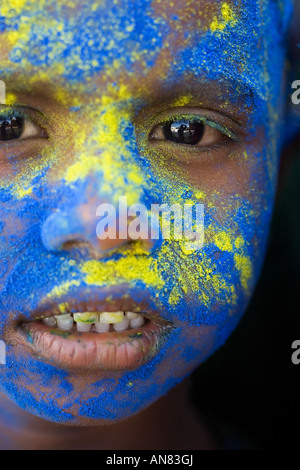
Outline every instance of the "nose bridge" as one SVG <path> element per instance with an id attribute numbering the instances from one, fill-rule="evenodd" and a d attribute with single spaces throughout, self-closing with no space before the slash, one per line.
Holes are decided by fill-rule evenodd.
<path id="1" fill-rule="evenodd" d="M 141 170 L 137 163 L 137 152 L 131 115 L 130 105 L 124 100 L 102 99 L 102 101 L 86 108 L 81 111 L 79 119 L 73 119 L 75 136 L 73 161 L 64 171 L 62 182 L 61 196 L 44 222 L 42 229 L 42 238 L 44 245 L 49 251 L 62 251 L 68 242 L 87 242 L 97 249 L 105 251 L 116 246 L 124 241 L 115 240 L 108 243 L 100 240 L 96 233 L 97 219 L 97 207 L 102 203 L 110 204 L 118 210 L 120 198 L 126 196 L 129 205 L 141 202 L 143 197 L 143 179 Z"/>
<path id="2" fill-rule="evenodd" d="M 134 110 L 133 100 L 128 92 L 121 87 L 117 92 L 104 94 L 91 105 L 84 107 L 80 112 L 79 119 L 74 115 L 74 161 L 65 169 L 64 180 L 67 185 L 71 185 L 86 178 L 91 177 L 94 182 L 94 193 L 93 197 L 97 196 L 101 199 L 116 203 L 120 196 L 126 195 L 130 204 L 136 203 L 141 200 L 143 192 L 143 179 L 140 167 L 137 162 L 138 151 L 137 149 L 133 121 Z"/>

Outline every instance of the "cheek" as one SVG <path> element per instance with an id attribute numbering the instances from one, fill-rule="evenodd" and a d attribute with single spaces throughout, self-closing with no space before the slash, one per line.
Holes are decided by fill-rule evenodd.
<path id="1" fill-rule="evenodd" d="M 264 198 L 264 204 L 237 196 L 222 199 L 216 195 L 216 199 L 202 198 L 205 210 L 204 227 L 204 245 L 201 249 L 190 252 L 186 250 L 186 243 L 182 241 L 164 242 L 158 256 L 158 264 L 160 275 L 164 280 L 164 290 L 160 294 L 160 298 L 174 321 L 178 319 L 187 322 L 190 326 L 213 325 L 221 325 L 231 318 L 233 323 L 243 313 L 252 294 L 260 271 L 265 249 L 272 208 L 272 203 Z"/>
<path id="2" fill-rule="evenodd" d="M 214 164 L 209 161 L 200 165 L 201 169 L 186 169 L 186 177 L 178 176 L 172 179 L 167 170 L 162 171 L 160 183 L 164 190 L 158 197 L 171 203 L 203 204 L 205 213 L 204 220 L 204 247 L 189 253 L 183 240 L 169 242 L 165 241 L 158 255 L 158 264 L 160 275 L 165 281 L 165 288 L 160 294 L 160 299 L 175 322 L 179 318 L 191 326 L 210 325 L 227 325 L 230 320 L 233 326 L 245 310 L 253 292 L 259 275 L 265 252 L 273 206 L 275 185 L 276 167 L 275 156 L 262 139 L 250 148 L 244 146 L 234 153 L 230 153 Z M 158 182 L 156 189 L 160 187 Z"/>

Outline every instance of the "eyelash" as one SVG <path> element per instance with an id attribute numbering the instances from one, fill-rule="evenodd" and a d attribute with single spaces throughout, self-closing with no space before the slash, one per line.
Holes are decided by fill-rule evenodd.
<path id="1" fill-rule="evenodd" d="M 157 139 L 154 136 L 158 129 L 163 135 L 164 133 L 163 128 L 177 122 L 182 121 L 202 124 L 220 132 L 229 141 L 239 141 L 239 137 L 233 132 L 226 127 L 221 125 L 217 122 L 209 118 L 195 114 L 189 113 L 175 113 L 172 117 L 168 116 L 158 124 L 153 127 L 149 135 L 150 142 L 156 142 L 156 144 L 163 142 L 173 146 L 187 148 L 191 151 L 208 149 L 224 143 L 224 141 L 215 143 L 211 143 L 207 145 L 190 144 L 174 141 L 174 139 L 161 138 Z M 23 129 L 21 134 L 14 139 L 1 139 L 1 124 L 0 127 L 0 148 L 2 144 L 9 145 L 17 144 L 19 141 L 30 140 L 39 137 L 43 138 L 48 137 L 46 130 L 36 122 L 37 120 L 33 118 L 19 108 L 5 107 L 5 112 L 0 106 L 0 123 L 6 119 L 10 119 L 14 116 L 23 120 Z M 200 141 L 201 142 L 205 133 L 205 128 Z M 26 130 L 28 135 L 24 137 Z M 33 113 L 38 111 L 32 110 Z"/>
<path id="2" fill-rule="evenodd" d="M 165 138 L 163 139 L 156 139 L 154 136 L 157 131 L 163 133 L 164 133 L 163 129 L 167 126 L 177 122 L 183 121 L 191 123 L 199 123 L 218 131 L 226 137 L 232 141 L 239 141 L 239 137 L 235 133 L 231 131 L 227 128 L 212 120 L 199 115 L 182 113 L 183 114 L 174 114 L 171 119 L 168 117 L 159 124 L 154 126 L 149 134 L 149 138 L 150 142 L 157 142 L 155 143 L 163 142 L 172 145 L 188 148 L 192 150 L 196 148 L 197 150 L 202 149 L 206 147 L 205 145 L 201 146 L 196 145 L 177 142 L 175 142 L 170 139 Z M 218 144 L 212 144 L 207 147 L 210 147 Z M 204 136 L 199 140 L 201 141 Z"/>
<path id="3" fill-rule="evenodd" d="M 7 107 L 0 109 L 0 146 L 4 144 L 7 145 L 12 145 L 17 142 L 32 139 L 38 137 L 48 137 L 45 129 L 38 124 L 38 120 L 33 118 L 23 111 L 17 108 Z M 12 125 L 9 125 L 13 118 L 16 122 L 17 120 L 19 125 L 20 123 L 22 128 L 19 133 L 18 130 L 14 130 Z M 11 133 L 17 132 L 16 138 L 2 138 L 5 131 L 8 131 L 8 134 Z M 31 111 L 34 113 L 34 110 Z"/>

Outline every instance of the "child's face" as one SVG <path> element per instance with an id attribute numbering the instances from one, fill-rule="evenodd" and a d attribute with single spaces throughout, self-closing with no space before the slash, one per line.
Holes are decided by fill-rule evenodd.
<path id="1" fill-rule="evenodd" d="M 214 0 L 171 2 L 141 0 L 112 2 L 42 1 L 23 0 L 1 5 L 0 53 L 1 75 L 7 86 L 7 104 L 27 115 L 23 137 L 0 143 L 0 274 L 0 337 L 6 341 L 7 364 L 0 366 L 0 390 L 24 408 L 49 420 L 86 423 L 91 418 L 98 420 L 115 420 L 128 417 L 159 398 L 223 344 L 245 311 L 258 277 L 263 259 L 273 203 L 282 133 L 284 51 L 281 47 L 280 16 L 273 3 L 266 0 L 221 2 Z M 155 245 L 144 241 L 115 244 L 109 252 L 96 236 L 96 207 L 104 201 L 117 205 L 119 196 L 127 196 L 129 204 L 202 203 L 205 209 L 205 244 L 201 250 L 188 251 L 182 241 L 167 240 Z M 130 310 L 151 312 L 152 320 L 134 333 L 108 333 L 101 341 L 100 333 L 61 333 L 36 321 L 28 327 L 24 337 L 15 326 L 30 320 L 42 310 L 47 315 L 69 311 Z M 192 119 L 200 136 L 196 143 L 170 140 L 165 130 L 170 122 L 190 124 Z M 161 337 L 155 333 L 155 314 L 172 325 Z M 2 122 L 7 111 L 1 110 Z"/>

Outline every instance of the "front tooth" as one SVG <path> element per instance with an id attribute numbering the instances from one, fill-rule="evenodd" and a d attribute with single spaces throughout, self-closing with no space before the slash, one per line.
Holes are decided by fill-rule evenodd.
<path id="1" fill-rule="evenodd" d="M 88 332 L 91 330 L 92 324 L 98 321 L 98 315 L 97 313 L 83 312 L 81 313 L 74 313 L 73 315 L 75 323 L 76 321 L 77 326 L 77 330 L 81 332 Z"/>
<path id="2" fill-rule="evenodd" d="M 140 315 L 136 313 L 128 311 L 126 312 L 125 313 L 126 317 L 130 320 L 138 318 Z"/>
<path id="3" fill-rule="evenodd" d="M 57 323 L 58 328 L 64 330 L 70 330 L 73 326 L 73 319 L 71 315 L 72 314 L 63 314 L 61 315 L 55 315 L 55 316 Z"/>
<path id="4" fill-rule="evenodd" d="M 94 312 L 93 313 L 87 312 L 83 312 L 85 313 L 75 313 L 73 314 L 74 320 L 77 323 L 81 323 L 90 324 L 94 323 L 98 321 L 98 314 Z"/>
<path id="5" fill-rule="evenodd" d="M 125 313 L 117 311 L 119 312 L 104 312 L 100 314 L 99 319 L 100 323 L 118 323 L 124 320 L 124 314 Z"/>
<path id="6" fill-rule="evenodd" d="M 52 315 L 51 317 L 47 317 L 43 318 L 42 323 L 48 326 L 54 328 L 52 327 L 56 327 L 56 320 Z"/>
<path id="7" fill-rule="evenodd" d="M 130 320 L 130 324 L 131 328 L 136 328 L 140 327 L 145 323 L 145 319 L 144 319 L 143 315 L 139 315 L 138 318 L 132 319 Z"/>
<path id="8" fill-rule="evenodd" d="M 110 324 L 109 323 L 105 323 L 97 322 L 95 324 L 95 328 L 98 333 L 103 333 L 108 332 L 110 328 Z"/>
<path id="9" fill-rule="evenodd" d="M 128 329 L 130 320 L 128 318 L 124 317 L 124 318 L 121 322 L 117 323 L 114 323 L 113 326 L 116 332 L 117 331 L 124 331 Z"/>
<path id="10" fill-rule="evenodd" d="M 77 330 L 81 332 L 89 332 L 91 329 L 92 324 L 90 323 L 77 322 Z"/>

